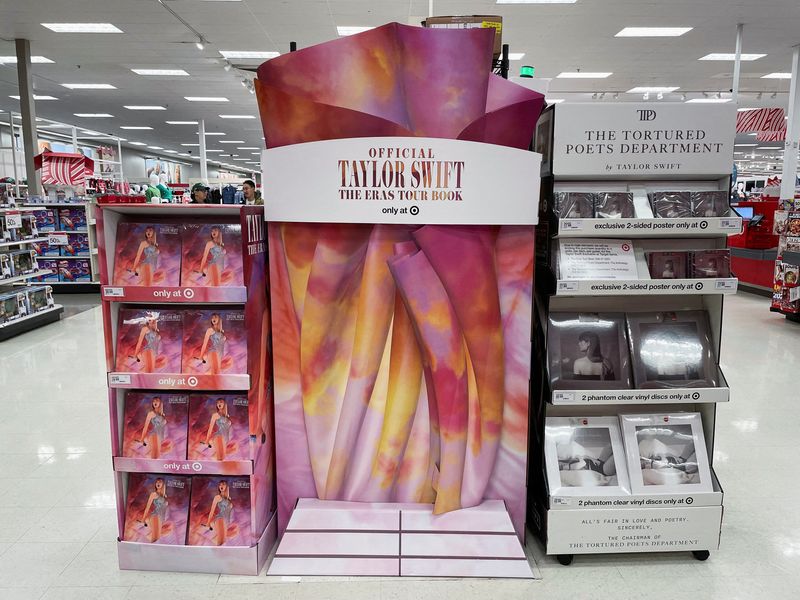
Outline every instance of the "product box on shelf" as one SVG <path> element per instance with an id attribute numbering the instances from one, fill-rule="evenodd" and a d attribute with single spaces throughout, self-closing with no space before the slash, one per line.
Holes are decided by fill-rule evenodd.
<path id="1" fill-rule="evenodd" d="M 67 236 L 67 244 L 60 247 L 61 256 L 88 256 L 90 251 L 88 233 L 69 233 Z"/>
<path id="2" fill-rule="evenodd" d="M 38 242 L 33 242 L 31 246 L 37 256 L 42 257 L 52 257 L 61 255 L 60 246 L 53 245 L 51 246 L 46 240 Z"/>
<path id="3" fill-rule="evenodd" d="M 34 250 L 21 250 L 8 253 L 12 276 L 17 277 L 35 272 L 39 267 L 36 260 L 36 256 Z"/>
<path id="4" fill-rule="evenodd" d="M 59 277 L 59 281 L 67 283 L 72 282 L 87 282 L 91 281 L 91 270 L 90 259 L 78 258 L 64 258 L 57 261 Z"/>
<path id="5" fill-rule="evenodd" d="M 86 209 L 85 206 L 71 206 L 67 207 L 58 207 L 59 230 L 64 231 L 71 232 L 78 231 L 85 231 L 87 227 Z"/>
<path id="6" fill-rule="evenodd" d="M 250 457 L 249 432 L 249 403 L 246 395 L 206 394 L 195 394 L 189 397 L 189 426 L 188 459 L 201 461 L 212 460 L 245 460 Z"/>
<path id="7" fill-rule="evenodd" d="M 50 308 L 54 306 L 54 300 L 52 294 L 52 287 L 48 286 L 37 286 L 35 287 L 29 287 L 25 289 L 26 299 L 28 310 L 28 314 L 32 314 Z"/>
<path id="8" fill-rule="evenodd" d="M 251 483 L 249 477 L 221 476 L 194 476 L 192 480 L 192 490 L 188 544 L 194 546 L 251 546 L 254 542 L 251 524 Z"/>
<path id="9" fill-rule="evenodd" d="M 119 309 L 119 322 L 117 330 L 116 353 L 116 370 L 122 372 L 161 373 L 180 373 L 183 338 L 183 319 L 181 311 L 153 307 L 149 309 L 123 308 Z"/>
<path id="10" fill-rule="evenodd" d="M 24 293 L 12 292 L 10 293 L 0 294 L 0 325 L 20 318 L 27 314 L 27 306 Z"/>
<path id="11" fill-rule="evenodd" d="M 35 281 L 44 282 L 57 282 L 60 280 L 59 273 L 59 259 L 39 258 L 37 262 L 41 270 L 49 271 L 48 273 L 34 279 Z"/>
<path id="12" fill-rule="evenodd" d="M 179 286 L 181 270 L 181 249 L 180 226 L 175 224 L 120 222 L 117 228 L 114 255 L 113 285 L 124 286 Z"/>
<path id="13" fill-rule="evenodd" d="M 244 311 L 232 309 L 183 310 L 183 349 L 182 372 L 196 374 L 208 374 L 247 373 L 247 340 Z"/>
<path id="14" fill-rule="evenodd" d="M 191 493 L 191 478 L 182 476 L 139 473 L 131 473 L 128 477 L 128 490 L 123 539 L 127 541 L 154 544 L 185 545 Z"/>
<path id="15" fill-rule="evenodd" d="M 123 419 L 123 443 L 122 456 L 132 458 L 163 459 L 167 460 L 172 459 L 182 460 L 186 458 L 188 422 L 188 395 L 153 392 L 144 393 L 134 392 L 126 392 Z"/>
<path id="16" fill-rule="evenodd" d="M 185 224 L 181 229 L 182 254 L 181 273 L 181 285 L 194 287 L 209 286 L 243 286 L 243 263 L 241 253 L 241 226 L 237 224 Z"/>
<path id="17" fill-rule="evenodd" d="M 3 279 L 7 279 L 12 277 L 12 272 L 11 259 L 9 253 L 0 253 L 0 273 Z"/>
<path id="18" fill-rule="evenodd" d="M 13 214 L 9 212 L 4 214 L 0 214 L 0 233 L 2 233 L 3 241 L 21 241 L 39 236 L 35 217 L 30 212 L 23 212 L 19 214 Z"/>
<path id="19" fill-rule="evenodd" d="M 726 278 L 731 277 L 730 262 L 730 249 L 715 249 L 711 250 L 698 250 L 690 251 L 689 256 L 690 277 L 699 278 Z"/>
<path id="20" fill-rule="evenodd" d="M 58 228 L 58 217 L 54 208 L 43 208 L 34 212 L 33 213 L 37 228 L 40 233 L 44 233 L 56 231 Z"/>
<path id="21" fill-rule="evenodd" d="M 689 253 L 685 251 L 654 251 L 646 253 L 647 257 L 650 275 L 651 279 L 683 279 L 690 277 L 688 267 L 688 261 Z"/>

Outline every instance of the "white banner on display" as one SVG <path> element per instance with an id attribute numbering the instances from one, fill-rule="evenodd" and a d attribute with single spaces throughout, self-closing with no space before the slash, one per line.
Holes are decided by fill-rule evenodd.
<path id="1" fill-rule="evenodd" d="M 672 103 L 591 103 L 566 104 L 556 106 L 553 155 L 553 172 L 555 176 L 565 178 L 640 178 L 645 177 L 726 176 L 732 172 L 736 116 L 736 106 Z"/>
<path id="2" fill-rule="evenodd" d="M 437 138 L 382 137 L 378 138 L 352 138 L 305 143 L 265 150 L 262 155 L 266 217 L 268 221 L 283 222 L 495 225 L 535 225 L 538 220 L 540 154 L 491 144 Z"/>

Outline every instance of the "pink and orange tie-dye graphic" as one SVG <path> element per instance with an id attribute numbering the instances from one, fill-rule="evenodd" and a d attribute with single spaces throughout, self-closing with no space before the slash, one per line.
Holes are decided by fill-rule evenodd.
<path id="1" fill-rule="evenodd" d="M 276 445 L 280 528 L 284 529 L 297 498 L 378 502 L 430 502 L 437 514 L 479 504 L 486 499 L 504 499 L 519 535 L 524 528 L 534 248 L 533 227 L 518 226 L 389 225 L 270 223 L 268 227 L 273 330 Z M 256 86 L 267 147 L 329 139 L 375 136 L 409 136 L 454 138 L 528 149 L 544 97 L 490 74 L 493 34 L 490 30 L 431 30 L 391 24 L 360 34 L 288 54 L 262 64 Z"/>

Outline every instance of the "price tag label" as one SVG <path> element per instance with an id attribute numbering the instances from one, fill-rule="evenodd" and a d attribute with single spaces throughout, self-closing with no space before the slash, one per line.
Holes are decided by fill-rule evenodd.
<path id="1" fill-rule="evenodd" d="M 576 281 L 558 281 L 557 288 L 557 292 L 577 292 L 579 288 L 579 283 Z"/>
<path id="2" fill-rule="evenodd" d="M 5 216 L 5 225 L 7 229 L 18 229 L 22 227 L 22 215 L 18 212 L 7 212 Z"/>
<path id="3" fill-rule="evenodd" d="M 103 296 L 107 298 L 120 298 L 124 297 L 124 288 L 120 287 L 103 287 Z"/>
<path id="4" fill-rule="evenodd" d="M 60 232 L 52 232 L 48 234 L 48 240 L 47 242 L 49 246 L 63 246 L 68 245 L 68 237 L 66 233 Z"/>
<path id="5" fill-rule="evenodd" d="M 130 374 L 125 374 L 113 373 L 109 375 L 109 385 L 131 385 L 131 378 Z"/>
<path id="6" fill-rule="evenodd" d="M 566 220 L 562 219 L 560 222 L 560 231 L 578 231 L 582 229 L 582 222 L 579 220 Z"/>
<path id="7" fill-rule="evenodd" d="M 737 279 L 722 279 L 716 281 L 716 290 L 735 290 L 737 287 Z"/>
<path id="8" fill-rule="evenodd" d="M 720 219 L 720 229 L 725 230 L 737 230 L 741 229 L 741 219 L 737 218 L 733 218 L 729 219 Z"/>
<path id="9" fill-rule="evenodd" d="M 574 392 L 555 391 L 553 394 L 553 404 L 570 404 L 574 402 L 574 398 L 575 396 Z"/>

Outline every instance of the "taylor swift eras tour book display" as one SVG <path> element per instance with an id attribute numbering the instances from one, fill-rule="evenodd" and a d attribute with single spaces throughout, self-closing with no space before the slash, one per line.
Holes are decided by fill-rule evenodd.
<path id="1" fill-rule="evenodd" d="M 257 575 L 276 539 L 271 370 L 266 270 L 266 245 L 263 208 L 100 204 L 97 216 L 112 435 L 118 506 L 120 568 Z"/>

